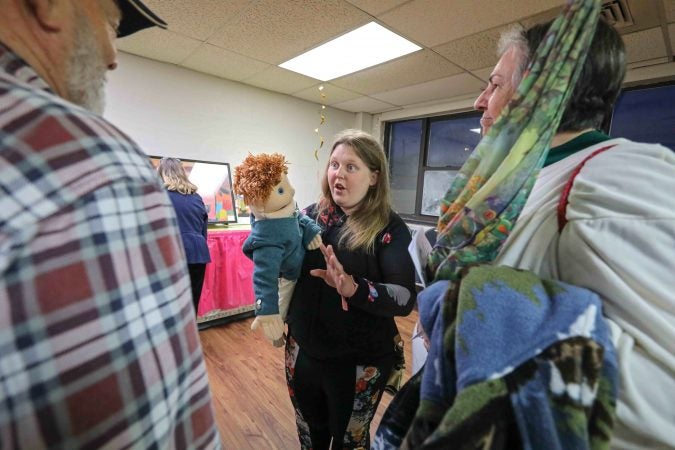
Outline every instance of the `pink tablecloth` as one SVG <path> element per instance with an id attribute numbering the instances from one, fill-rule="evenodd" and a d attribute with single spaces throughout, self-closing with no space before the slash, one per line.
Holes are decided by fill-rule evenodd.
<path id="1" fill-rule="evenodd" d="M 212 261 L 206 267 L 205 279 L 199 305 L 198 315 L 200 320 L 204 319 L 215 318 L 252 310 L 254 302 L 254 297 L 252 280 L 253 264 L 243 253 L 241 249 L 244 242 L 251 230 L 232 230 L 214 231 L 208 230 L 207 241 Z"/>

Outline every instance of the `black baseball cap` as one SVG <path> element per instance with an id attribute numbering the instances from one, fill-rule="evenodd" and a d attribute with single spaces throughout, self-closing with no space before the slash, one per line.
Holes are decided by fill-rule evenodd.
<path id="1" fill-rule="evenodd" d="M 121 19 L 117 35 L 118 38 L 127 36 L 144 29 L 155 26 L 165 29 L 167 28 L 167 23 L 154 13 L 145 5 L 139 0 L 118 0 L 118 5 L 121 12 Z"/>

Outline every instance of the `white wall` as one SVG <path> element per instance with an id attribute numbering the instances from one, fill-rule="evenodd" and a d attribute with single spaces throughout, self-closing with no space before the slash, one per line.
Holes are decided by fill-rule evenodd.
<path id="1" fill-rule="evenodd" d="M 327 107 L 325 111 L 326 121 L 320 129 L 325 141 L 317 162 L 313 152 L 318 146 L 318 138 L 314 130 L 318 127 L 320 105 L 238 83 L 120 52 L 118 69 L 110 74 L 107 89 L 106 117 L 134 139 L 147 154 L 224 162 L 230 163 L 231 169 L 240 164 L 248 153 L 283 153 L 289 162 L 289 177 L 296 190 L 296 202 L 303 207 L 315 201 L 319 192 L 318 176 L 324 168 L 333 135 L 341 130 L 359 125 L 355 114 Z"/>

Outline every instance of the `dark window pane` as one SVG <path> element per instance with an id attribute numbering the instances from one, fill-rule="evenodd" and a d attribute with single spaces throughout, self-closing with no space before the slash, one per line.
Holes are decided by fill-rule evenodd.
<path id="1" fill-rule="evenodd" d="M 457 118 L 453 118 L 441 120 L 436 120 L 430 123 L 428 146 L 428 155 L 426 165 L 430 167 L 461 167 L 480 140 L 480 114 Z"/>
<path id="2" fill-rule="evenodd" d="M 448 190 L 457 172 L 456 170 L 427 170 L 424 174 L 424 182 L 422 203 L 421 212 L 422 215 L 438 216 L 440 201 Z"/>
<path id="3" fill-rule="evenodd" d="M 396 211 L 403 214 L 414 214 L 420 153 L 421 149 L 422 119 L 409 121 L 392 123 L 390 127 L 389 154 L 393 206 Z"/>
<path id="4" fill-rule="evenodd" d="M 615 107 L 609 134 L 613 137 L 624 137 L 639 142 L 658 143 L 675 150 L 675 107 L 675 85 L 669 85 L 642 89 L 630 90 L 622 93 Z"/>

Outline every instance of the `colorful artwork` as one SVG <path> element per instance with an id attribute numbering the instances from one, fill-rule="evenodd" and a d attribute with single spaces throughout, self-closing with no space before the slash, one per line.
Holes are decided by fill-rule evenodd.
<path id="1" fill-rule="evenodd" d="M 224 163 L 194 160 L 180 159 L 182 164 L 190 181 L 199 187 L 197 192 L 202 198 L 207 209 L 209 223 L 237 223 L 237 216 L 235 208 L 235 199 L 232 190 L 232 185 L 230 167 L 228 163 Z M 157 168 L 162 157 L 155 156 L 151 156 L 150 160 L 153 167 Z"/>

